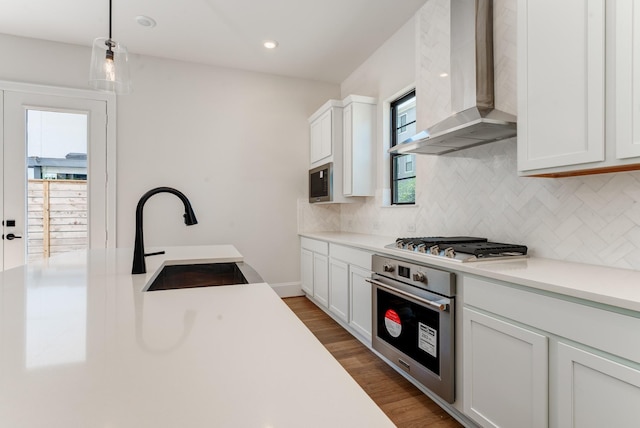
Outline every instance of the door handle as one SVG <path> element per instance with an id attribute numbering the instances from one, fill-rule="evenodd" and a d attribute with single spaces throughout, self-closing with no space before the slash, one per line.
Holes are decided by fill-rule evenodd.
<path id="1" fill-rule="evenodd" d="M 365 278 L 365 281 L 369 283 L 402 296 L 408 297 L 408 298 L 426 305 L 443 312 L 448 310 L 449 306 L 449 303 L 442 300 L 434 301 L 422 298 L 409 293 L 390 286 L 370 278 Z"/>
<path id="2" fill-rule="evenodd" d="M 18 236 L 12 233 L 10 233 L 6 235 L 6 239 L 9 240 L 19 239 L 23 237 L 22 236 Z M 5 239 L 5 235 L 3 235 L 3 239 Z"/>

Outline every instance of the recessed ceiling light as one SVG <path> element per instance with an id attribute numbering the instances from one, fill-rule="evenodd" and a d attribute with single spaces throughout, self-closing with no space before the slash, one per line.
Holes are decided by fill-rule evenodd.
<path id="1" fill-rule="evenodd" d="M 447 77 L 448 75 L 448 73 L 444 72 L 439 75 L 441 77 Z"/>
<path id="2" fill-rule="evenodd" d="M 136 22 L 140 25 L 147 28 L 152 28 L 156 26 L 156 21 L 153 19 L 147 16 L 140 15 L 135 17 Z"/>
<path id="3" fill-rule="evenodd" d="M 263 42 L 263 46 L 268 49 L 275 49 L 277 46 L 278 48 L 278 42 L 274 40 L 266 40 Z"/>

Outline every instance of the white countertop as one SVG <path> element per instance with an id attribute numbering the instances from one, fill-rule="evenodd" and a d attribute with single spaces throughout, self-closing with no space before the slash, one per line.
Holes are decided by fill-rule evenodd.
<path id="1" fill-rule="evenodd" d="M 392 423 L 281 300 L 267 283 L 147 292 L 141 291 L 163 263 L 242 261 L 242 256 L 231 246 L 165 248 L 168 254 L 146 258 L 148 275 L 131 275 L 132 250 L 95 250 L 58 256 L 43 264 L 13 269 L 0 274 L 0 427 L 122 428 L 163 427 L 392 427 Z"/>
<path id="2" fill-rule="evenodd" d="M 637 271 L 532 257 L 505 261 L 489 261 L 462 263 L 439 258 L 427 257 L 423 255 L 406 251 L 383 248 L 396 241 L 394 237 L 338 232 L 320 232 L 318 233 L 300 233 L 301 236 L 364 249 L 380 254 L 387 254 L 428 264 L 432 266 L 485 277 L 585 300 L 640 312 L 640 272 Z"/>

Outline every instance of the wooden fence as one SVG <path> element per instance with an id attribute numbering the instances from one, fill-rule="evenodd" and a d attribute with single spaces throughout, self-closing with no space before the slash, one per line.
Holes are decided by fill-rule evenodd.
<path id="1" fill-rule="evenodd" d="M 28 233 L 27 252 L 29 261 L 47 258 L 54 254 L 87 248 L 88 242 L 87 213 L 87 182 L 83 180 L 48 180 L 30 179 L 28 183 Z"/>

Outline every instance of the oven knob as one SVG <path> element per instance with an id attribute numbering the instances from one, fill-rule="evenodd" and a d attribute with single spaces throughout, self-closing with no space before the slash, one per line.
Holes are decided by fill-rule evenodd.
<path id="1" fill-rule="evenodd" d="M 395 269 L 394 265 L 390 264 L 386 263 L 388 264 L 384 264 L 383 267 L 384 272 L 393 272 Z"/>
<path id="2" fill-rule="evenodd" d="M 426 278 L 423 272 L 417 272 L 413 274 L 413 281 L 420 282 L 426 282 Z"/>

